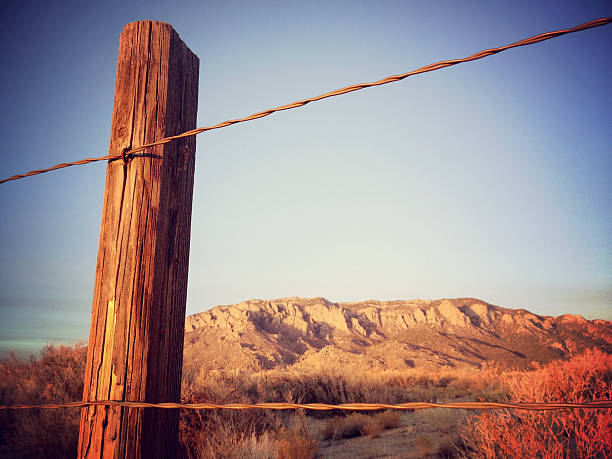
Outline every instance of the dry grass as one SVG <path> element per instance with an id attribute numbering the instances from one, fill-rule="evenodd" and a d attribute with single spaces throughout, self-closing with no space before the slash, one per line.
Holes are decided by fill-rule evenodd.
<path id="1" fill-rule="evenodd" d="M 291 458 L 310 459 L 314 457 L 318 449 L 318 443 L 313 434 L 301 427 L 300 414 L 288 414 L 282 417 L 279 413 L 245 412 L 235 413 L 210 412 L 202 413 L 190 411 L 182 411 L 184 415 L 195 414 L 196 423 L 188 424 L 182 416 L 180 433 L 181 441 L 181 457 L 192 458 L 253 458 L 270 459 Z"/>
<path id="2" fill-rule="evenodd" d="M 484 378 L 471 371 L 449 371 L 432 374 L 422 371 L 352 373 L 344 376 L 340 371 L 313 373 L 277 370 L 251 374 L 235 372 L 200 373 L 190 370 L 184 376 L 182 399 L 186 402 L 211 402 L 220 403 L 243 402 L 253 403 L 274 401 L 339 403 L 375 401 L 389 403 L 412 401 L 437 401 L 484 390 Z M 265 411 L 200 411 L 182 410 L 180 429 L 181 455 L 188 458 L 211 457 L 312 457 L 316 448 L 316 434 L 303 427 L 305 416 L 301 413 Z M 5 403 L 48 403 L 80 400 L 86 355 L 84 345 L 46 347 L 39 358 L 21 361 L 13 357 L 0 361 L 0 402 Z M 76 449 L 80 410 L 63 409 L 59 410 L 32 410 L 1 413 L 0 432 L 3 446 L 11 451 L 21 451 L 24 457 L 74 457 Z M 359 434 L 374 436 L 399 422 L 399 412 L 365 416 L 365 422 L 355 424 Z M 326 412 L 308 415 L 330 417 L 338 414 Z"/>
<path id="3" fill-rule="evenodd" d="M 251 374 L 236 372 L 199 373 L 194 370 L 184 376 L 182 398 L 185 402 L 254 403 L 274 401 L 339 403 L 362 402 L 394 403 L 416 401 L 444 402 L 461 399 L 527 402 L 542 401 L 580 401 L 612 398 L 612 357 L 600 351 L 590 351 L 567 361 L 558 361 L 532 371 L 501 372 L 492 367 L 479 370 L 456 369 L 428 372 L 415 369 L 342 374 L 338 371 L 311 373 L 277 370 Z M 417 425 L 428 425 L 426 433 L 414 431 L 414 445 L 423 455 L 485 457 L 521 457 L 546 456 L 609 457 L 612 453 L 612 417 L 609 410 L 572 410 L 549 412 L 494 411 L 467 416 L 459 410 L 431 409 L 404 415 Z M 318 446 L 311 416 L 330 418 L 321 435 L 329 439 L 364 435 L 374 438 L 386 429 L 400 426 L 400 412 L 358 413 L 338 417 L 339 412 L 309 413 L 289 411 L 182 410 L 180 429 L 181 456 L 188 458 L 313 458 L 317 453 Z M 80 401 L 85 360 L 85 348 L 78 346 L 45 347 L 39 358 L 21 361 L 13 357 L 0 361 L 0 404 Z M 15 452 L 14 457 L 74 457 L 76 451 L 79 409 L 0 411 L 0 440 L 5 451 Z M 456 432 L 462 417 L 469 419 L 461 436 Z"/>
<path id="4" fill-rule="evenodd" d="M 276 458 L 293 457 L 306 459 L 314 457 L 317 450 L 316 438 L 307 428 L 304 420 L 305 416 L 303 412 L 284 412 L 265 410 L 246 410 L 242 411 L 224 410 L 182 410 L 179 435 L 181 446 L 181 458 Z M 250 379 L 237 379 L 221 376 L 202 381 L 194 382 L 190 385 L 184 384 L 182 398 L 185 403 L 207 402 L 218 403 L 256 403 L 262 401 L 262 394 Z"/>
<path id="5" fill-rule="evenodd" d="M 81 344 L 74 346 L 46 346 L 38 359 L 32 357 L 27 361 L 19 360 L 14 355 L 0 361 L 0 403 L 5 404 L 21 403 L 36 404 L 69 402 L 82 399 L 83 377 L 86 358 L 85 349 Z M 16 457 L 58 458 L 75 456 L 77 447 L 80 409 L 58 409 L 56 410 L 34 410 L 4 411 L 0 412 L 0 436 L 1 444 Z"/>
<path id="6" fill-rule="evenodd" d="M 293 418 L 293 426 L 286 430 L 283 430 L 278 437 L 278 446 L 277 459 L 309 459 L 314 458 L 318 450 L 318 442 L 312 432 L 309 431 L 305 423 L 304 416 L 297 416 Z"/>
<path id="7" fill-rule="evenodd" d="M 317 402 L 335 404 L 355 402 L 368 402 L 397 403 L 411 401 L 436 401 L 445 400 L 458 394 L 465 395 L 483 390 L 485 376 L 466 370 L 433 374 L 421 371 L 358 373 L 344 374 L 334 370 L 317 373 L 274 370 L 257 373 L 188 371 L 183 382 L 183 399 L 188 402 L 237 403 L 255 403 L 277 401 L 307 403 Z M 302 441 L 286 442 L 281 438 L 292 418 L 290 413 L 265 411 L 217 412 L 192 412 L 184 411 L 181 415 L 181 441 L 185 457 L 239 457 L 243 450 L 269 451 L 258 453 L 256 457 L 263 457 L 267 454 L 285 454 L 279 445 L 310 452 L 314 435 L 301 433 Z M 400 415 L 396 412 L 386 412 L 375 416 L 358 414 L 335 418 L 327 429 L 333 433 L 324 436 L 342 438 L 365 435 L 374 437 L 384 430 L 399 425 Z M 337 416 L 338 412 L 313 412 L 309 416 L 320 417 Z"/>
<path id="8" fill-rule="evenodd" d="M 449 408 L 433 408 L 429 409 L 421 409 L 415 411 L 415 418 L 429 425 L 430 429 L 431 430 L 441 434 L 447 434 L 454 430 L 459 423 L 465 418 L 467 414 L 466 410 L 453 409 Z"/>
<path id="9" fill-rule="evenodd" d="M 492 368 L 475 369 L 464 368 L 430 372 L 425 370 L 409 369 L 401 371 L 370 371 L 342 373 L 342 369 L 332 369 L 315 373 L 291 370 L 270 370 L 257 373 L 235 372 L 218 372 L 190 371 L 184 377 L 184 387 L 193 388 L 237 401 L 238 399 L 253 402 L 286 401 L 290 402 L 338 404 L 356 402 L 367 402 L 396 403 L 416 401 L 434 402 L 449 401 L 460 397 L 477 399 L 496 400 L 505 398 L 504 389 L 497 383 L 500 372 Z"/>

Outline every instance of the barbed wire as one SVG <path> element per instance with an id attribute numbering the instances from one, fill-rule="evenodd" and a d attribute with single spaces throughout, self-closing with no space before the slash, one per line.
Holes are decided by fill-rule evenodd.
<path id="1" fill-rule="evenodd" d="M 301 107 L 309 103 L 371 87 L 378 86 L 399 81 L 411 76 L 437 70 L 455 65 L 480 59 L 514 48 L 533 44 L 563 35 L 605 25 L 612 23 L 612 17 L 607 17 L 594 20 L 571 28 L 549 32 L 524 39 L 514 43 L 495 48 L 483 50 L 465 58 L 440 61 L 403 74 L 389 76 L 374 82 L 352 85 L 316 96 L 266 110 L 241 118 L 224 121 L 214 125 L 199 128 L 184 132 L 180 134 L 163 138 L 154 142 L 135 147 L 128 151 L 121 154 L 111 155 L 95 158 L 90 158 L 68 163 L 61 163 L 46 169 L 34 170 L 23 174 L 19 174 L 0 180 L 0 184 L 10 181 L 44 173 L 63 168 L 105 160 L 129 159 L 133 154 L 155 146 L 162 145 L 183 138 L 196 135 L 204 132 L 268 116 L 276 112 Z"/>
<path id="2" fill-rule="evenodd" d="M 28 404 L 0 405 L 0 410 L 43 409 L 73 408 L 93 406 L 105 406 L 139 408 L 186 409 L 204 410 L 209 409 L 226 409 L 235 410 L 258 409 L 277 410 L 302 409 L 318 411 L 339 410 L 352 411 L 350 410 L 369 411 L 385 409 L 396 410 L 412 410 L 434 408 L 444 408 L 474 410 L 507 409 L 532 410 L 585 409 L 612 409 L 612 400 L 602 400 L 580 403 L 565 403 L 561 402 L 545 403 L 505 403 L 483 402 L 463 402 L 441 403 L 415 402 L 395 404 L 369 403 L 348 403 L 340 404 L 308 403 L 304 404 L 296 403 L 268 403 L 246 404 L 241 403 L 225 404 L 199 403 L 155 403 L 128 401 L 119 401 L 108 400 L 104 401 L 88 401 L 51 404 Z"/>

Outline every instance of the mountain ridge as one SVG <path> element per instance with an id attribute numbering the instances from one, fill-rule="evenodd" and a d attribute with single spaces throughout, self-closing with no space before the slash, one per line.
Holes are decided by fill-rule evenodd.
<path id="1" fill-rule="evenodd" d="M 448 298 L 436 300 L 372 300 L 334 303 L 324 298 L 285 297 L 271 300 L 255 299 L 232 305 L 224 305 L 187 317 L 185 325 L 185 363 L 211 370 L 235 370 L 258 371 L 278 368 L 312 370 L 333 366 L 359 369 L 396 370 L 419 367 L 432 368 L 465 366 L 478 367 L 489 363 L 504 367 L 524 368 L 535 362 L 543 363 L 560 358 L 566 358 L 589 347 L 596 347 L 612 353 L 612 323 L 601 319 L 589 320 L 577 315 L 547 316 L 532 313 L 527 310 L 496 306 L 476 298 Z"/>

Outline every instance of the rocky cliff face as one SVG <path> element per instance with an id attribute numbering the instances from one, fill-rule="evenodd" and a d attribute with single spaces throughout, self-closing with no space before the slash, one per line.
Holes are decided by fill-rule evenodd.
<path id="1" fill-rule="evenodd" d="M 569 356 L 588 347 L 596 347 L 612 353 L 612 322 L 600 320 L 589 321 L 579 316 L 566 315 L 558 317 L 540 316 L 527 311 L 498 307 L 473 298 L 399 301 L 369 301 L 354 303 L 332 303 L 323 298 L 300 298 L 294 297 L 274 300 L 252 300 L 231 306 L 218 306 L 208 311 L 190 316 L 186 320 L 185 347 L 185 364 L 219 370 L 241 369 L 253 371 L 291 366 L 299 369 L 314 370 L 327 367 L 397 369 L 418 367 L 479 366 L 488 361 L 506 367 L 525 367 L 533 361 L 544 362 Z"/>

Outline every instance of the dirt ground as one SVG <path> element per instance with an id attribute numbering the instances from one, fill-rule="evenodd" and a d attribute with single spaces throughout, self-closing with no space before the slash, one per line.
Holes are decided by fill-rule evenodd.
<path id="1" fill-rule="evenodd" d="M 458 426 L 469 414 L 463 410 L 439 409 L 430 409 L 402 413 L 400 426 L 396 428 L 385 430 L 374 436 L 363 436 L 346 439 L 324 440 L 319 433 L 319 448 L 317 458 L 431 458 L 452 456 L 453 444 L 457 438 Z M 320 432 L 328 420 L 311 420 L 313 432 Z"/>

